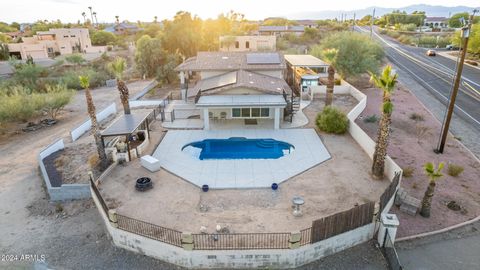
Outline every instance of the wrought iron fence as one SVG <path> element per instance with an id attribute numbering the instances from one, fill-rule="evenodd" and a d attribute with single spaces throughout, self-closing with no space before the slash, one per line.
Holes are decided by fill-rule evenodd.
<path id="1" fill-rule="evenodd" d="M 181 247 L 182 245 L 182 233 L 178 231 L 167 228 L 153 224 L 128 217 L 123 215 L 117 214 L 117 220 L 118 228 L 123 230 L 143 236 L 162 242 L 176 246 Z"/>
<path id="2" fill-rule="evenodd" d="M 393 242 L 390 235 L 388 228 L 385 234 L 385 238 L 384 245 L 382 249 L 384 255 L 387 260 L 389 267 L 390 270 L 402 270 L 403 268 L 398 257 L 398 255 Z"/>
<path id="3" fill-rule="evenodd" d="M 289 247 L 290 233 L 234 233 L 230 234 L 193 234 L 194 250 L 236 250 L 259 249 L 288 249 Z"/>
<path id="4" fill-rule="evenodd" d="M 108 210 L 109 210 L 107 205 L 100 193 L 97 187 L 92 178 L 91 176 L 90 179 L 90 184 L 92 188 L 93 192 L 94 190 L 95 195 L 100 203 L 105 214 L 109 219 Z"/>

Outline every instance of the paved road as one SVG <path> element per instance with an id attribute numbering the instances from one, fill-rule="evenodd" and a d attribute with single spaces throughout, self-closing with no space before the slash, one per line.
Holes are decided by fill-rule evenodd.
<path id="1" fill-rule="evenodd" d="M 455 61 L 449 58 L 438 55 L 435 57 L 427 57 L 425 54 L 426 49 L 403 45 L 392 39 L 374 32 L 374 38 L 378 40 L 384 46 L 387 57 L 394 67 L 399 75 L 399 81 L 411 91 L 427 108 L 441 122 L 443 122 L 447 105 L 447 99 L 449 98 L 453 79 L 452 76 L 456 65 Z M 465 66 L 462 78 L 462 84 L 456 102 L 456 109 L 451 123 L 450 130 L 458 139 L 478 157 L 480 157 L 480 145 L 478 142 L 478 134 L 480 130 L 480 70 L 469 66 Z M 371 32 L 366 28 L 356 27 L 356 31 L 368 34 Z M 438 136 L 440 136 L 440 129 L 438 132 Z"/>
<path id="2" fill-rule="evenodd" d="M 471 225 L 441 234 L 421 239 L 396 243 L 397 250 L 401 262 L 406 269 L 428 270 L 432 269 L 459 270 L 480 269 L 480 222 L 476 222 L 475 224 Z"/>
<path id="3" fill-rule="evenodd" d="M 387 57 L 392 62 L 399 68 L 406 72 L 434 96 L 437 100 L 446 105 L 451 92 L 454 72 L 455 72 L 456 62 L 449 58 L 438 55 L 434 57 L 426 56 L 426 49 L 404 45 L 388 37 L 382 36 L 374 31 L 374 37 L 384 45 Z M 480 129 L 480 70 L 469 66 L 465 64 L 462 76 L 460 90 L 457 97 L 455 113 L 475 127 Z M 365 32 L 365 28 L 356 27 L 359 30 Z"/>

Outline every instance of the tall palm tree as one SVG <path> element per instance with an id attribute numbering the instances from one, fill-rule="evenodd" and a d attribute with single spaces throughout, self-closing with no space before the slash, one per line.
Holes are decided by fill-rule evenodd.
<path id="1" fill-rule="evenodd" d="M 117 14 L 115 17 L 116 20 L 116 24 L 119 24 L 119 17 Z"/>
<path id="2" fill-rule="evenodd" d="M 104 145 L 101 139 L 100 132 L 98 129 L 98 124 L 96 116 L 96 111 L 92 96 L 89 87 L 90 80 L 88 76 L 79 76 L 79 81 L 82 88 L 85 89 L 85 93 L 88 113 L 90 117 L 91 121 L 91 132 L 94 137 L 96 145 L 102 171 L 108 166 L 108 162 L 106 154 Z"/>
<path id="3" fill-rule="evenodd" d="M 126 68 L 126 63 L 125 59 L 121 57 L 116 57 L 115 60 L 110 63 L 108 67 L 109 67 L 110 71 L 115 75 L 117 82 L 117 87 L 120 94 L 120 98 L 124 109 L 124 113 L 126 114 L 130 114 L 129 97 L 129 91 L 125 83 L 122 78 L 123 78 L 123 74 Z"/>
<path id="4" fill-rule="evenodd" d="M 94 22 L 97 27 L 98 25 L 97 13 L 95 12 L 93 12 L 93 14 L 95 21 Z"/>
<path id="5" fill-rule="evenodd" d="M 429 184 L 423 198 L 421 206 L 420 215 L 424 217 L 430 217 L 430 212 L 431 208 L 432 198 L 434 194 L 435 184 L 436 186 L 436 180 L 443 176 L 441 172 L 444 167 L 444 163 L 440 162 L 437 168 L 435 168 L 435 164 L 431 162 L 429 162 L 424 165 L 424 170 L 425 174 L 429 177 Z"/>
<path id="6" fill-rule="evenodd" d="M 154 16 L 154 23 L 158 23 L 157 22 L 158 17 L 156 16 Z"/>
<path id="7" fill-rule="evenodd" d="M 328 79 L 327 83 L 326 92 L 325 106 L 327 106 L 331 105 L 333 101 L 333 97 L 335 80 L 335 70 L 334 66 L 335 58 L 337 54 L 338 50 L 334 49 L 325 49 L 322 54 L 323 54 L 323 58 L 329 63 L 328 71 L 327 69 L 328 75 Z"/>
<path id="8" fill-rule="evenodd" d="M 91 11 L 90 12 L 92 24 L 93 26 L 94 23 L 92 9 L 91 5 L 90 7 L 87 8 Z"/>
<path id="9" fill-rule="evenodd" d="M 82 12 L 82 14 L 84 21 L 84 25 L 86 22 L 86 13 L 84 12 Z"/>
<path id="10" fill-rule="evenodd" d="M 382 116 L 379 125 L 377 140 L 373 157 L 372 172 L 373 176 L 378 179 L 383 179 L 385 162 L 385 155 L 386 157 L 390 132 L 391 116 L 393 109 L 393 104 L 391 100 L 391 95 L 395 88 L 397 81 L 398 74 L 392 74 L 392 67 L 388 64 L 383 70 L 381 74 L 377 75 L 370 72 L 371 80 L 375 86 L 381 89 L 383 93 Z"/>

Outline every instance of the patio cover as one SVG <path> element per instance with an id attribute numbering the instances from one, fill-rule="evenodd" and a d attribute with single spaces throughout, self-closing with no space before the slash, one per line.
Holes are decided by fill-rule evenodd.
<path id="1" fill-rule="evenodd" d="M 211 95 L 207 96 L 201 96 L 196 105 L 198 107 L 285 107 L 287 104 L 283 96 L 284 95 Z"/>
<path id="2" fill-rule="evenodd" d="M 130 114 L 126 115 L 123 115 L 119 118 L 100 134 L 102 137 L 111 136 L 128 135 L 134 132 L 146 119 L 150 113 L 148 112 L 139 112 Z"/>
<path id="3" fill-rule="evenodd" d="M 328 66 L 328 64 L 321 60 L 311 55 L 284 55 L 285 59 L 291 66 L 312 67 L 323 67 Z"/>

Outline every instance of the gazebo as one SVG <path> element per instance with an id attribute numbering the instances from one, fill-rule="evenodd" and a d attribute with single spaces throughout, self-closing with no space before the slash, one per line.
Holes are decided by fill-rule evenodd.
<path id="1" fill-rule="evenodd" d="M 149 127 L 149 117 L 152 112 L 137 112 L 135 113 L 123 115 L 114 122 L 101 133 L 102 142 L 105 146 L 104 138 L 111 137 L 125 137 L 126 146 L 129 160 L 131 160 L 131 156 L 130 149 L 137 149 L 138 154 L 138 150 L 137 148 L 150 138 Z M 146 131 L 144 134 L 143 141 L 139 134 L 142 130 Z"/>

